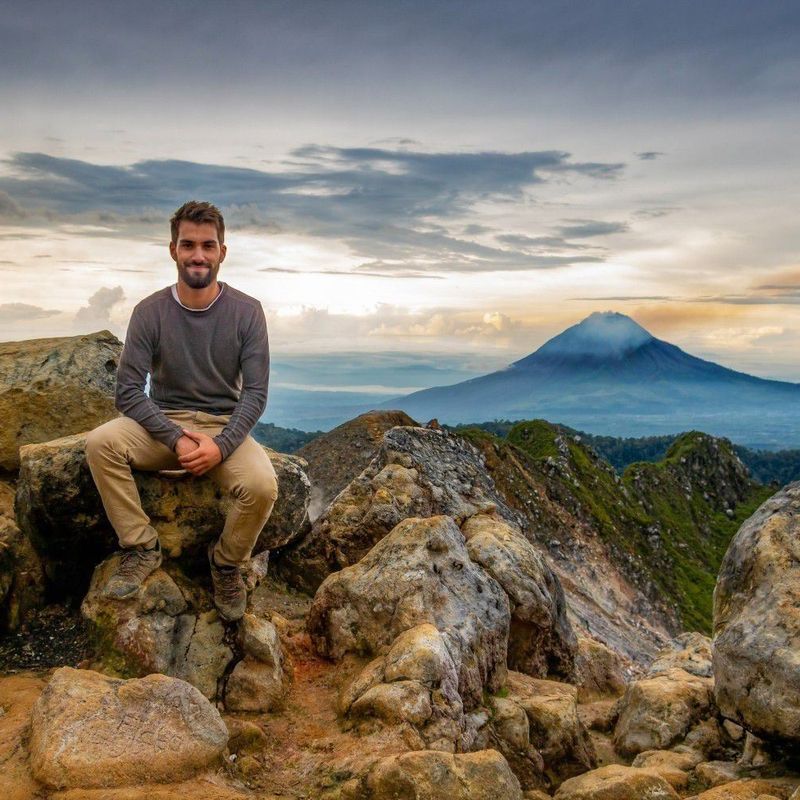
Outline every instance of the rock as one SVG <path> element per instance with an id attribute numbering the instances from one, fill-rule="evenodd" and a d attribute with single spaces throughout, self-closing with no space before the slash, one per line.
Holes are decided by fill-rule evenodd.
<path id="1" fill-rule="evenodd" d="M 174 566 L 157 570 L 146 579 L 139 594 L 131 599 L 119 601 L 103 597 L 102 589 L 117 566 L 120 556 L 114 555 L 98 566 L 93 576 L 89 591 L 81 606 L 82 615 L 93 624 L 98 666 L 105 672 L 122 677 L 141 677 L 156 672 L 184 679 L 194 685 L 209 699 L 217 696 L 219 679 L 223 676 L 234 655 L 225 638 L 225 629 L 211 603 L 211 599 L 202 589 L 186 580 Z"/>
<path id="2" fill-rule="evenodd" d="M 800 517 L 800 481 L 787 486 L 764 503 L 742 526 L 731 542 L 722 563 L 714 594 L 714 659 L 715 695 L 721 714 L 764 739 L 776 739 L 796 745 L 800 742 Z"/>
<path id="3" fill-rule="evenodd" d="M 567 680 L 574 678 L 577 639 L 567 618 L 567 608 L 563 590 L 559 580 L 530 542 L 516 529 L 495 514 L 476 514 L 465 521 L 461 528 L 471 560 L 480 565 L 500 584 L 508 596 L 511 609 L 511 623 L 508 648 L 508 665 L 510 669 L 537 677 L 556 676 Z"/>
<path id="4" fill-rule="evenodd" d="M 698 763 L 695 768 L 695 776 L 703 786 L 710 788 L 732 782 L 748 775 L 747 769 L 739 765 L 735 762 L 715 761 Z"/>
<path id="5" fill-rule="evenodd" d="M 681 743 L 674 748 L 682 751 L 686 749 L 701 754 L 706 760 L 720 757 L 725 752 L 722 743 L 722 733 L 719 723 L 715 717 L 711 717 L 695 724 Z"/>
<path id="6" fill-rule="evenodd" d="M 632 756 L 645 750 L 667 749 L 686 735 L 692 725 L 711 712 L 711 680 L 692 675 L 680 669 L 674 668 L 664 673 L 632 682 L 619 702 L 619 716 L 614 733 L 614 747 L 620 754 Z"/>
<path id="7" fill-rule="evenodd" d="M 284 707 L 287 685 L 287 681 L 280 664 L 267 664 L 245 655 L 245 658 L 237 663 L 227 680 L 224 695 L 225 708 L 229 711 L 250 712 L 263 712 L 279 710 Z"/>
<path id="8" fill-rule="evenodd" d="M 424 623 L 432 624 L 441 634 L 458 673 L 458 690 L 467 709 L 481 704 L 484 691 L 496 692 L 504 682 L 506 674 L 506 650 L 510 617 L 507 597 L 498 584 L 470 560 L 462 534 L 451 517 L 439 516 L 425 519 L 409 518 L 400 523 L 357 564 L 329 576 L 318 590 L 308 616 L 307 626 L 317 653 L 337 661 L 349 652 L 372 656 L 390 646 L 401 633 Z"/>
<path id="9" fill-rule="evenodd" d="M 725 734 L 731 741 L 736 742 L 741 741 L 745 733 L 743 728 L 735 723 L 727 719 L 722 721 L 722 727 Z"/>
<path id="10" fill-rule="evenodd" d="M 513 519 L 488 475 L 481 454 L 461 437 L 437 430 L 417 427 L 394 427 L 386 432 L 376 454 L 367 467 L 341 491 L 314 524 L 304 540 L 275 554 L 275 564 L 280 575 L 292 586 L 312 594 L 328 574 L 357 563 L 378 542 L 406 518 L 446 515 L 454 518 L 458 524 L 479 511 L 496 507 L 502 516 Z"/>
<path id="11" fill-rule="evenodd" d="M 48 579 L 58 594 L 80 596 L 85 592 L 94 566 L 118 547 L 117 539 L 108 521 L 85 459 L 85 433 L 27 446 L 21 449 L 21 465 L 16 497 L 18 522 L 42 558 Z M 165 557 L 177 559 L 189 573 L 198 572 L 206 576 L 208 570 L 206 547 L 209 541 L 218 537 L 224 525 L 224 518 L 232 501 L 209 478 L 186 475 L 176 478 L 156 473 L 135 471 L 134 475 L 144 509 L 159 533 Z M 254 553 L 282 545 L 306 532 L 310 485 L 296 457 L 268 451 L 277 475 L 280 489 L 274 509 L 257 542 Z"/>
<path id="12" fill-rule="evenodd" d="M 679 796 L 666 780 L 650 770 L 612 764 L 591 771 L 565 781 L 559 788 L 554 797 L 558 800 L 645 800 L 677 800 Z"/>
<path id="13" fill-rule="evenodd" d="M 245 654 L 270 666 L 283 666 L 283 653 L 278 632 L 272 622 L 250 613 L 245 613 L 239 624 L 238 636 L 240 645 Z"/>
<path id="14" fill-rule="evenodd" d="M 583 702 L 611 695 L 616 697 L 623 694 L 627 684 L 625 660 L 619 654 L 589 636 L 578 635 L 578 647 L 575 662 L 575 676 L 574 681 L 579 690 L 579 698 Z"/>
<path id="15" fill-rule="evenodd" d="M 493 746 L 503 754 L 520 782 L 521 787 L 526 790 L 546 785 L 550 782 L 544 776 L 545 765 L 542 756 L 530 742 L 530 724 L 525 710 L 514 700 L 510 698 L 495 697 L 491 699 L 492 712 L 490 727 L 490 740 Z"/>
<path id="16" fill-rule="evenodd" d="M 502 755 L 493 750 L 483 750 L 478 752 L 455 755 L 431 751 L 412 752 L 380 759 L 359 782 L 346 800 L 443 800 L 523 800 L 519 784 Z"/>
<path id="17" fill-rule="evenodd" d="M 41 607 L 45 603 L 44 586 L 44 575 L 41 563 L 27 536 L 23 534 L 12 519 L 4 515 L 0 515 L 0 632 L 17 630 L 33 610 Z"/>
<path id="18" fill-rule="evenodd" d="M 106 787 L 181 779 L 217 761 L 227 744 L 228 732 L 217 710 L 193 687 L 183 681 L 161 675 L 125 681 L 109 678 L 95 672 L 64 667 L 56 671 L 34 707 L 31 722 L 30 754 L 32 771 L 37 780 L 53 788 Z"/>
<path id="19" fill-rule="evenodd" d="M 225 722 L 229 733 L 228 750 L 232 753 L 239 755 L 256 753 L 265 749 L 269 744 L 269 739 L 262 728 L 253 722 L 234 718 L 226 718 Z"/>
<path id="20" fill-rule="evenodd" d="M 674 639 L 670 646 L 659 651 L 655 659 L 648 669 L 648 675 L 652 676 L 666 672 L 674 668 L 680 668 L 691 674 L 701 677 L 712 677 L 711 648 L 711 640 L 702 634 L 695 632 L 681 633 Z"/>
<path id="21" fill-rule="evenodd" d="M 593 768 L 596 764 L 596 755 L 589 735 L 579 718 L 577 708 L 577 689 L 571 685 L 547 680 L 535 679 L 517 672 L 509 672 L 508 685 L 508 698 L 520 706 L 528 716 L 530 744 L 543 756 L 544 771 L 553 786 L 567 778 Z"/>
<path id="22" fill-rule="evenodd" d="M 689 782 L 689 772 L 693 769 L 700 759 L 699 755 L 693 756 L 689 754 L 665 750 L 652 750 L 643 752 L 636 756 L 630 766 L 647 769 L 663 778 L 676 790 L 682 790 L 686 788 Z"/>
<path id="23" fill-rule="evenodd" d="M 388 723 L 408 722 L 416 727 L 421 727 L 430 720 L 433 712 L 429 690 L 417 681 L 400 680 L 392 683 L 381 683 L 368 689 L 350 706 L 350 715 L 357 717 L 377 717 Z"/>
<path id="24" fill-rule="evenodd" d="M 710 789 L 692 797 L 691 800 L 759 800 L 764 795 L 777 797 L 783 800 L 788 797 L 790 790 L 780 784 L 780 782 L 761 779 L 748 779 L 726 783 Z"/>
<path id="25" fill-rule="evenodd" d="M 90 429 L 116 416 L 114 397 L 117 366 L 123 344 L 108 330 L 80 336 L 29 340 L 14 342 L 0 342 L 0 419 L 4 420 L 0 434 L 0 470 L 15 471 L 20 465 L 19 448 L 24 445 L 44 441 Z"/>
<path id="26" fill-rule="evenodd" d="M 416 422 L 402 411 L 371 410 L 317 437 L 294 453 L 305 460 L 308 465 L 306 472 L 311 482 L 311 502 L 309 508 L 309 515 L 312 522 L 324 511 L 334 497 L 366 468 L 380 447 L 385 431 L 397 426 L 416 426 Z"/>

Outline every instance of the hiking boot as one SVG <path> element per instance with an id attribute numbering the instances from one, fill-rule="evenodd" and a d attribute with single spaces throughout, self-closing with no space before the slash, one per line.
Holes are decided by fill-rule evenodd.
<path id="1" fill-rule="evenodd" d="M 127 599 L 136 594 L 145 579 L 162 564 L 162 556 L 160 544 L 158 541 L 154 548 L 148 549 L 137 547 L 123 549 L 119 564 L 116 571 L 108 581 L 102 592 L 104 596 L 114 599 Z"/>
<path id="2" fill-rule="evenodd" d="M 247 597 L 245 584 L 238 567 L 219 567 L 214 561 L 214 541 L 208 546 L 208 557 L 211 569 L 214 599 L 214 603 L 221 618 L 228 622 L 238 621 L 243 616 L 246 608 Z"/>

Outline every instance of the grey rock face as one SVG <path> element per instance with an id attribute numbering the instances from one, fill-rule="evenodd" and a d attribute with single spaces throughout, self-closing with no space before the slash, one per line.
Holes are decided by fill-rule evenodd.
<path id="1" fill-rule="evenodd" d="M 513 518 L 489 477 L 480 453 L 462 438 L 434 429 L 398 426 L 386 431 L 377 453 L 367 468 L 346 487 L 316 521 L 307 536 L 297 544 L 276 554 L 277 569 L 290 585 L 313 593 L 327 575 L 357 562 L 401 521 L 410 517 L 427 517 L 443 514 L 452 517 L 459 523 L 481 510 L 496 508 L 504 517 Z"/>
<path id="2" fill-rule="evenodd" d="M 721 566 L 714 595 L 713 665 L 716 701 L 722 714 L 763 739 L 795 744 L 800 743 L 800 481 L 787 486 L 763 504 L 742 526 L 730 544 Z"/>
<path id="3" fill-rule="evenodd" d="M 574 677 L 577 640 L 567 616 L 567 606 L 561 583 L 540 554 L 521 533 L 496 515 L 478 514 L 471 517 L 460 528 L 467 541 L 467 549 L 472 561 L 480 565 L 498 582 L 509 597 L 512 615 L 509 641 L 508 664 L 510 669 L 537 677 L 557 676 L 567 680 Z"/>
<path id="4" fill-rule="evenodd" d="M 84 593 L 96 564 L 118 547 L 116 536 L 108 521 L 85 459 L 85 433 L 28 446 L 22 449 L 16 503 L 19 526 L 28 536 L 43 560 L 47 577 L 56 592 L 61 594 Z M 159 533 L 165 556 L 179 561 L 189 574 L 207 571 L 206 544 L 219 535 L 232 500 L 218 489 L 209 478 L 186 475 L 177 479 L 156 473 L 134 471 L 143 508 Z M 280 488 L 275 507 L 257 542 L 254 553 L 280 546 L 308 531 L 307 511 L 311 487 L 298 458 L 269 450 Z"/>
<path id="5" fill-rule="evenodd" d="M 410 628 L 430 622 L 441 633 L 459 676 L 459 692 L 467 709 L 480 704 L 484 689 L 492 693 L 502 686 L 505 676 L 510 613 L 507 597 L 496 581 L 470 560 L 462 534 L 451 517 L 438 516 L 430 518 L 409 518 L 400 523 L 358 563 L 328 577 L 318 591 L 310 611 L 307 624 L 315 647 L 321 655 L 337 660 L 347 653 L 376 654 L 393 643 L 397 636 Z"/>
<path id="6" fill-rule="evenodd" d="M 15 342 L 0 342 L 0 419 L 4 420 L 0 434 L 0 469 L 11 471 L 19 467 L 19 447 L 31 443 L 45 441 L 92 428 L 118 415 L 113 404 L 117 365 L 123 344 L 107 330 L 81 336 L 30 340 Z"/>

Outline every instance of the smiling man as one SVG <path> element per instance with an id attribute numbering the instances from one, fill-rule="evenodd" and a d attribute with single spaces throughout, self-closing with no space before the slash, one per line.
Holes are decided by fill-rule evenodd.
<path id="1" fill-rule="evenodd" d="M 184 469 L 197 476 L 206 474 L 235 499 L 218 541 L 210 543 L 208 551 L 216 606 L 222 618 L 231 622 L 242 617 L 246 606 L 246 590 L 239 568 L 247 560 L 278 496 L 277 478 L 267 453 L 249 434 L 266 407 L 270 361 L 266 319 L 259 301 L 216 279 L 226 255 L 224 219 L 211 203 L 191 201 L 179 208 L 171 219 L 170 253 L 177 266 L 178 282 L 143 299 L 133 310 L 117 374 L 116 405 L 123 415 L 96 428 L 87 436 L 86 457 L 108 517 L 117 534 L 122 551 L 119 567 L 104 589 L 106 595 L 119 600 L 135 596 L 146 577 L 161 565 L 162 555 L 158 535 L 143 510 L 130 468 L 145 470 Z M 150 396 L 144 393 L 148 372 L 151 377 Z"/>

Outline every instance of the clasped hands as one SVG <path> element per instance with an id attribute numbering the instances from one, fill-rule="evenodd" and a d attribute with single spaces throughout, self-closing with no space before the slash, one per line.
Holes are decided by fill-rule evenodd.
<path id="1" fill-rule="evenodd" d="M 175 450 L 182 467 L 195 475 L 201 475 L 219 464 L 222 460 L 222 455 L 218 446 L 213 438 L 203 433 L 196 432 L 183 428 L 183 435 L 176 443 Z"/>

